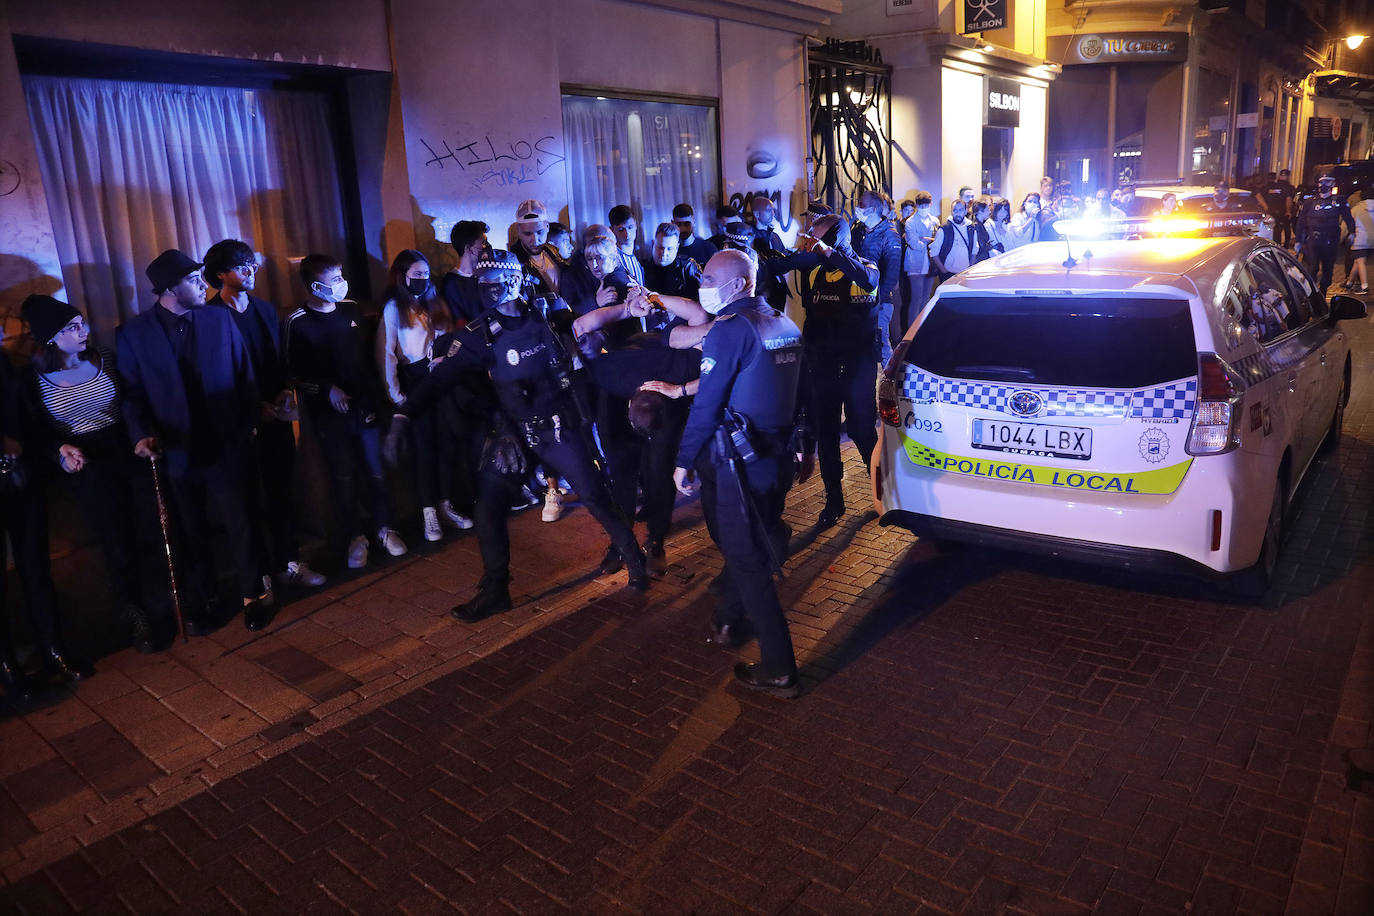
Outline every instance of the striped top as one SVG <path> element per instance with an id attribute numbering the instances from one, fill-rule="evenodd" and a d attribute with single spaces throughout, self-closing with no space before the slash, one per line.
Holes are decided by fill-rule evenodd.
<path id="1" fill-rule="evenodd" d="M 46 374 L 38 373 L 39 391 L 43 405 L 59 431 L 68 436 L 83 435 L 102 430 L 120 422 L 120 392 L 118 382 L 113 371 L 113 353 L 100 347 L 98 372 L 89 381 L 73 386 L 61 386 L 49 380 Z"/>

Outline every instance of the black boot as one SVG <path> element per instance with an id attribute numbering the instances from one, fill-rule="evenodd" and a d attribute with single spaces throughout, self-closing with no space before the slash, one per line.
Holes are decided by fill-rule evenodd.
<path id="1" fill-rule="evenodd" d="M 0 685 L 11 702 L 15 704 L 22 704 L 32 700 L 37 691 L 36 687 L 13 656 L 7 653 L 0 658 Z"/>
<path id="2" fill-rule="evenodd" d="M 94 670 L 89 663 L 74 658 L 64 650 L 59 647 L 49 647 L 40 652 L 41 663 L 51 676 L 63 682 L 70 682 L 83 680 L 93 675 Z"/>
<path id="3" fill-rule="evenodd" d="M 624 568 L 624 559 L 619 548 L 612 544 L 608 548 L 595 572 L 595 576 L 599 578 L 614 575 Z"/>
<path id="4" fill-rule="evenodd" d="M 827 496 L 826 504 L 818 518 L 817 528 L 823 530 L 834 526 L 845 513 L 845 502 L 842 494 L 832 494 Z"/>
<path id="5" fill-rule="evenodd" d="M 130 603 L 124 606 L 123 617 L 129 629 L 131 646 L 139 653 L 148 654 L 156 652 L 158 648 L 157 641 L 151 621 L 146 612 L 138 604 Z"/>
<path id="6" fill-rule="evenodd" d="M 667 566 L 665 548 L 661 539 L 649 539 L 644 546 L 647 562 L 647 567 L 651 576 L 660 577 L 666 573 Z"/>
<path id="7" fill-rule="evenodd" d="M 494 614 L 510 609 L 512 605 L 509 589 L 509 576 L 497 576 L 485 573 L 479 584 L 478 592 L 473 599 L 452 609 L 451 615 L 462 622 L 474 623 Z"/>
<path id="8" fill-rule="evenodd" d="M 647 566 L 646 556 L 642 550 L 636 545 L 634 552 L 625 559 L 628 572 L 628 587 L 634 591 L 643 592 L 648 590 L 650 583 L 650 578 Z"/>

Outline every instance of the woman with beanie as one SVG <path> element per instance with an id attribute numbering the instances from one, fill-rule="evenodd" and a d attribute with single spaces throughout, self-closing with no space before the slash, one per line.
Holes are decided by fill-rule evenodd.
<path id="1" fill-rule="evenodd" d="M 91 346 L 86 321 L 77 309 L 52 297 L 33 295 L 22 304 L 22 315 L 40 349 L 35 355 L 24 385 L 25 412 L 33 428 L 35 449 L 56 464 L 102 547 L 114 602 L 128 625 L 132 644 L 139 652 L 155 652 L 163 640 L 149 613 L 155 604 L 165 614 L 169 591 L 159 558 L 150 465 L 133 454 L 121 412 L 121 395 L 113 352 Z"/>

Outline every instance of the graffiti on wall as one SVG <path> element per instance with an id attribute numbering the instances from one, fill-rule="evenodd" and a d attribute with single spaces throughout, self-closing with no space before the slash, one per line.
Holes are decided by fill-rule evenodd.
<path id="1" fill-rule="evenodd" d="M 497 143 L 487 134 L 477 139 L 468 140 L 462 136 L 457 137 L 456 145 L 447 139 L 439 139 L 432 144 L 424 137 L 419 140 L 429 156 L 423 166 L 442 170 L 454 168 L 470 183 L 473 190 L 522 185 L 533 182 L 548 171 L 565 161 L 561 143 L 555 135 L 544 135 L 534 139 L 509 140 Z"/>
<path id="2" fill-rule="evenodd" d="M 727 203 L 743 215 L 749 214 L 753 201 L 757 198 L 766 198 L 772 202 L 777 219 L 777 228 L 784 233 L 791 230 L 793 223 L 793 211 L 792 200 L 786 208 L 782 204 L 782 190 L 759 191 L 734 192 L 730 197 Z M 794 198 L 796 194 L 794 190 L 790 196 Z M 804 201 L 801 209 L 805 208 Z"/>

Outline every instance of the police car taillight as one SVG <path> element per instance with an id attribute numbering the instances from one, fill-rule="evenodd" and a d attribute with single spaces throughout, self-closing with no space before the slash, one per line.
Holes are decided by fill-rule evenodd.
<path id="1" fill-rule="evenodd" d="M 900 379 L 904 371 L 905 355 L 909 345 L 909 340 L 903 340 L 894 349 L 892 356 L 877 382 L 877 403 L 879 416 L 883 423 L 895 427 L 901 427 L 901 415 L 898 403 L 898 396 L 900 388 Z"/>
<path id="2" fill-rule="evenodd" d="M 1239 375 L 1220 357 L 1212 353 L 1199 353 L 1198 396 L 1186 451 L 1194 455 L 1222 454 L 1239 446 L 1240 403 L 1244 393 L 1244 385 Z"/>

